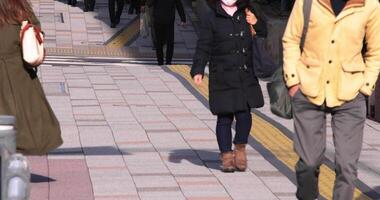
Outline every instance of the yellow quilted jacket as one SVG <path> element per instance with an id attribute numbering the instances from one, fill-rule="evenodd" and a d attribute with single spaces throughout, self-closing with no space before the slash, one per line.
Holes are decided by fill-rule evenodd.
<path id="1" fill-rule="evenodd" d="M 305 45 L 302 54 L 299 47 L 303 28 L 303 0 L 296 0 L 294 7 L 292 12 L 283 38 L 284 54 L 284 76 L 288 87 L 299 84 L 302 92 L 313 103 L 317 105 L 321 105 L 325 102 L 328 107 L 340 106 L 345 102 L 354 99 L 359 92 L 369 96 L 373 92 L 380 70 L 380 5 L 378 0 L 348 0 L 346 6 L 338 16 L 335 16 L 331 5 L 330 0 L 313 0 L 313 3 Z M 367 43 L 367 50 L 363 57 L 362 52 L 364 38 Z"/>

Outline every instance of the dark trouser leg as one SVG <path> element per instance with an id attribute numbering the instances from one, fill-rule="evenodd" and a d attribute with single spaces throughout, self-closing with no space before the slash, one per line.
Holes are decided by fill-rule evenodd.
<path id="1" fill-rule="evenodd" d="M 231 152 L 232 150 L 232 132 L 231 128 L 234 116 L 233 114 L 229 114 L 225 115 L 218 115 L 217 120 L 216 132 L 219 149 L 221 153 Z"/>
<path id="2" fill-rule="evenodd" d="M 168 24 L 166 29 L 167 31 L 167 36 L 166 41 L 167 46 L 166 55 L 166 64 L 171 64 L 174 50 L 174 23 L 170 24 Z"/>
<path id="3" fill-rule="evenodd" d="M 155 49 L 157 45 L 155 44 L 157 43 L 156 34 L 154 27 L 154 22 L 153 11 L 153 7 L 151 7 L 148 9 L 149 13 L 150 23 L 152 42 L 153 42 L 153 46 Z"/>
<path id="4" fill-rule="evenodd" d="M 115 22 L 115 1 L 117 0 L 108 0 L 109 13 L 111 24 L 114 24 Z"/>
<path id="5" fill-rule="evenodd" d="M 357 177 L 357 165 L 362 147 L 363 137 L 363 133 L 366 115 L 365 97 L 360 93 L 354 100 L 346 103 L 341 106 L 332 109 L 332 127 L 333 131 L 335 148 L 336 152 L 335 156 L 336 168 L 336 177 L 333 196 L 334 200 L 353 200 L 354 182 Z"/>
<path id="6" fill-rule="evenodd" d="M 134 0 L 130 0 L 130 6 L 128 10 L 128 14 L 133 14 L 134 8 L 135 3 Z"/>
<path id="7" fill-rule="evenodd" d="M 164 62 L 163 47 L 166 40 L 166 26 L 162 24 L 156 23 L 154 25 L 157 39 L 156 48 L 156 54 L 158 62 L 158 65 L 163 65 Z"/>
<path id="8" fill-rule="evenodd" d="M 84 0 L 84 10 L 85 12 L 89 11 L 90 6 L 89 5 L 89 1 L 91 0 Z"/>
<path id="9" fill-rule="evenodd" d="M 123 11 L 124 5 L 124 0 L 117 0 L 117 9 L 115 21 L 116 24 L 119 24 L 121 16 Z"/>
<path id="10" fill-rule="evenodd" d="M 236 123 L 236 132 L 234 140 L 234 144 L 247 144 L 248 142 L 248 138 L 251 130 L 252 124 L 252 116 L 250 112 L 251 111 L 246 110 L 248 111 L 235 113 Z"/>
<path id="11" fill-rule="evenodd" d="M 89 10 L 92 11 L 94 11 L 96 1 L 95 0 L 91 0 L 90 2 L 90 6 Z"/>
<path id="12" fill-rule="evenodd" d="M 326 116 L 325 111 L 320 106 L 316 106 L 310 103 L 308 99 L 299 91 L 298 91 L 292 100 L 294 124 L 295 128 L 294 147 L 297 154 L 299 155 L 300 159 L 296 165 L 297 189 L 296 195 L 298 199 L 305 200 L 313 200 L 317 198 L 319 194 L 318 187 L 318 182 L 319 168 L 323 159 L 326 146 Z"/>

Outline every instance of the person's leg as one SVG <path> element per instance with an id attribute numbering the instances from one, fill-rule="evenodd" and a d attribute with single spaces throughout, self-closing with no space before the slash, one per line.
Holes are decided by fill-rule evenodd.
<path id="1" fill-rule="evenodd" d="M 333 109 L 332 116 L 332 126 L 334 137 L 335 150 L 336 152 L 335 156 L 336 168 L 335 167 L 336 177 L 333 196 L 333 200 L 349 200 L 353 199 L 354 183 L 357 177 L 357 166 L 362 146 L 364 126 L 366 117 L 366 110 L 365 97 L 360 93 L 354 100 L 346 103 L 339 107 Z"/>
<path id="2" fill-rule="evenodd" d="M 134 0 L 135 4 L 135 10 L 137 15 L 139 15 L 141 10 L 141 4 L 140 0 Z"/>
<path id="3" fill-rule="evenodd" d="M 173 23 L 168 25 L 166 31 L 167 29 L 166 43 L 167 47 L 166 52 L 166 64 L 169 65 L 172 63 L 172 59 L 174 50 L 174 27 L 175 23 Z"/>
<path id="4" fill-rule="evenodd" d="M 217 119 L 216 132 L 217 140 L 220 152 L 221 152 L 222 167 L 222 171 L 225 172 L 231 172 L 235 171 L 234 156 L 232 150 L 232 133 L 231 128 L 234 116 L 233 114 L 228 114 L 224 115 L 218 115 Z"/>
<path id="5" fill-rule="evenodd" d="M 154 24 L 155 29 L 156 37 L 157 35 L 156 53 L 158 64 L 159 65 L 163 65 L 164 62 L 163 47 L 165 39 L 165 26 L 161 24 L 157 23 Z"/>
<path id="6" fill-rule="evenodd" d="M 120 19 L 124 8 L 124 0 L 117 0 L 117 10 L 116 17 L 115 21 L 116 25 L 120 23 Z"/>
<path id="7" fill-rule="evenodd" d="M 153 44 L 153 49 L 156 49 L 156 45 L 157 47 L 156 42 L 157 44 L 156 33 L 154 27 L 154 22 L 153 11 L 153 7 L 152 7 L 148 8 L 148 9 L 150 21 L 151 31 L 152 42 Z"/>
<path id="8" fill-rule="evenodd" d="M 134 0 L 130 0 L 130 5 L 128 10 L 128 14 L 133 14 L 134 8 Z"/>
<path id="9" fill-rule="evenodd" d="M 325 111 L 319 106 L 313 105 L 299 90 L 292 99 L 293 115 L 295 131 L 294 142 L 294 149 L 300 158 L 296 165 L 297 190 L 296 195 L 298 199 L 307 200 L 313 200 L 317 198 L 319 194 L 318 185 L 319 168 L 323 159 L 326 146 L 326 116 Z"/>
<path id="10" fill-rule="evenodd" d="M 91 0 L 90 7 L 89 11 L 90 9 L 90 11 L 94 11 L 95 6 L 96 2 L 96 0 Z"/>
<path id="11" fill-rule="evenodd" d="M 88 12 L 89 10 L 90 5 L 89 7 L 89 1 L 91 0 L 84 0 L 84 12 Z"/>
<path id="12" fill-rule="evenodd" d="M 217 118 L 216 132 L 217 140 L 220 152 L 222 153 L 231 152 L 232 150 L 232 132 L 231 128 L 234 117 L 233 114 L 227 114 L 225 115 L 218 115 Z"/>
<path id="13" fill-rule="evenodd" d="M 111 23 L 111 27 L 114 27 L 115 23 L 116 25 L 115 18 L 115 1 L 117 0 L 108 0 L 109 14 Z"/>
<path id="14" fill-rule="evenodd" d="M 234 140 L 235 148 L 234 152 L 235 154 L 235 161 L 236 167 L 238 171 L 245 171 L 247 167 L 247 165 L 246 144 L 248 143 L 248 138 L 251 130 L 252 124 L 252 116 L 249 109 L 248 111 L 235 113 L 236 123 L 236 132 Z"/>

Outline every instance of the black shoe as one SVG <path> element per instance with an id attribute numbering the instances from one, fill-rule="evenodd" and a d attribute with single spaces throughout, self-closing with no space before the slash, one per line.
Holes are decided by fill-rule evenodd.
<path id="1" fill-rule="evenodd" d="M 120 18 L 118 18 L 115 20 L 115 24 L 118 25 L 120 22 Z"/>
<path id="2" fill-rule="evenodd" d="M 116 24 L 115 23 L 111 23 L 111 27 L 110 25 L 111 28 L 116 28 Z"/>
<path id="3" fill-rule="evenodd" d="M 166 62 L 166 65 L 172 65 L 172 63 L 170 62 Z"/>
<path id="4" fill-rule="evenodd" d="M 83 10 L 84 12 L 88 12 L 89 11 L 88 8 L 84 8 Z"/>

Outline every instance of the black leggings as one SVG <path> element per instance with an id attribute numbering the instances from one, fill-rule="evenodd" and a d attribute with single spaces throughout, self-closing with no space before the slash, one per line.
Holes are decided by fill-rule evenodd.
<path id="1" fill-rule="evenodd" d="M 233 144 L 247 144 L 252 124 L 252 116 L 249 110 L 248 111 L 233 113 L 235 114 L 228 114 L 218 115 L 217 120 L 216 132 L 219 148 L 221 153 L 229 152 L 232 151 L 232 123 L 235 116 L 236 122 L 236 133 Z"/>

